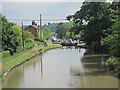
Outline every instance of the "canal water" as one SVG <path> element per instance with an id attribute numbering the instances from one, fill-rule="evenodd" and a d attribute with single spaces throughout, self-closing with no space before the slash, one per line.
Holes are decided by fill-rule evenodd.
<path id="1" fill-rule="evenodd" d="M 96 54 L 92 53 L 87 50 L 83 49 L 78 49 L 63 47 L 65 48 L 62 48 L 50 50 L 46 52 L 41 55 L 39 55 L 19 66 L 14 69 L 8 74 L 3 83 L 3 88 L 118 88 L 118 79 L 115 77 L 111 75 L 106 71 L 104 63 L 107 58 L 107 57 L 101 54 Z"/>

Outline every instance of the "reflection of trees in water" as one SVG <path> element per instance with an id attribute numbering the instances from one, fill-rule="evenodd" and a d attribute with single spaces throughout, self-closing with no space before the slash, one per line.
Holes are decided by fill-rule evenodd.
<path id="1" fill-rule="evenodd" d="M 75 76 L 79 74 L 82 75 L 84 75 L 85 71 L 84 65 L 82 64 L 81 60 L 83 57 L 83 55 L 80 56 L 80 61 L 78 65 L 72 67 L 72 65 L 70 69 L 70 74 L 71 76 Z M 83 76 L 80 80 L 79 78 L 79 82 L 82 82 L 80 83 L 83 87 L 84 85 L 85 84 L 87 80 L 86 81 L 86 76 Z M 72 83 L 74 84 L 75 82 L 70 82 L 72 86 Z M 82 49 L 81 52 L 83 52 Z"/>
<path id="2" fill-rule="evenodd" d="M 30 60 L 29 60 L 22 65 L 19 66 L 13 69 L 9 74 L 10 75 L 6 75 L 8 76 L 6 77 L 4 82 L 3 83 L 3 87 L 8 88 L 14 88 L 23 87 L 24 89 L 24 85 L 26 80 L 25 79 L 26 73 L 24 73 L 28 70 L 26 69 L 32 66 L 33 70 L 37 69 L 36 68 L 36 64 L 37 66 L 38 62 L 39 64 L 38 66 L 41 68 L 41 72 L 42 70 L 42 68 L 41 63 L 40 63 L 39 62 L 42 60 L 42 55 L 39 55 L 35 57 Z"/>
<path id="3" fill-rule="evenodd" d="M 80 73 L 72 75 L 75 76 L 106 76 L 110 74 L 105 71 L 107 70 L 95 70 L 97 71 L 85 72 L 83 73 L 85 74 L 80 74 Z"/>
<path id="4" fill-rule="evenodd" d="M 93 54 L 92 55 L 88 53 L 86 54 L 85 54 L 83 58 L 80 59 L 80 66 L 82 66 L 83 70 L 84 68 L 84 73 L 81 73 L 81 67 L 78 66 L 74 66 L 70 68 L 70 72 L 71 78 L 70 85 L 73 87 L 82 87 L 80 86 L 84 87 L 88 86 L 89 87 L 98 87 L 96 86 L 95 85 L 97 81 L 96 79 L 100 79 L 103 80 L 103 78 L 100 78 L 102 77 L 100 76 L 104 76 L 105 79 L 104 80 L 104 81 L 108 79 L 106 78 L 110 78 L 108 76 L 110 75 L 107 71 L 105 66 L 104 63 L 107 58 L 107 57 L 101 55 Z M 97 76 L 99 76 L 101 77 L 95 77 Z M 92 83 L 90 82 L 91 80 L 92 82 Z M 108 83 L 107 85 L 109 86 Z M 87 58 L 86 56 L 87 54 Z"/>
<path id="5" fill-rule="evenodd" d="M 22 65 L 19 67 L 17 67 L 10 72 L 9 75 L 7 75 L 3 83 L 3 88 L 18 88 L 19 86 L 23 86 L 19 84 L 21 83 L 19 82 L 22 82 L 23 78 L 22 80 L 23 74 L 23 70 Z"/>
<path id="6" fill-rule="evenodd" d="M 109 73 L 107 73 L 107 71 L 104 68 L 101 68 L 99 69 L 97 68 L 95 69 L 95 67 L 97 67 L 97 65 L 95 66 L 94 68 L 89 68 L 89 67 L 87 67 L 87 65 L 86 66 L 84 66 L 84 72 L 83 71 L 81 71 L 81 69 L 79 67 L 71 67 L 70 74 L 71 74 L 71 76 L 101 76 L 101 75 L 108 75 Z M 90 67 L 92 67 L 93 65 L 89 65 Z M 89 68 L 89 69 L 86 70 L 86 67 Z M 91 69 L 91 70 L 90 69 Z"/>
<path id="7" fill-rule="evenodd" d="M 79 67 L 74 67 L 76 66 L 72 67 L 71 66 L 70 74 L 72 77 L 70 81 L 70 85 L 72 86 L 73 85 L 78 85 L 79 81 L 80 83 L 80 85 L 83 86 L 86 84 L 87 80 L 85 79 L 87 79 L 85 75 L 84 77 L 85 70 L 84 72 L 84 66 L 82 71 L 81 67 L 77 66 Z M 80 75 L 79 74 L 84 76 L 81 78 L 75 77 L 76 75 Z M 74 76 L 74 77 L 73 78 L 73 76 Z"/>
<path id="8" fill-rule="evenodd" d="M 86 50 L 85 54 L 84 52 L 84 56 L 82 59 L 81 57 L 80 66 L 83 66 L 81 67 L 76 68 L 72 67 L 71 70 L 71 75 L 74 76 L 96 76 L 101 75 L 99 76 L 104 75 L 108 75 L 106 68 L 106 66 L 104 64 L 106 60 L 108 57 L 100 55 L 101 54 L 94 54 L 94 52 L 90 52 L 89 50 Z M 83 69 L 84 67 L 84 73 L 82 73 L 80 72 L 82 67 Z"/>
<path id="9" fill-rule="evenodd" d="M 90 49 L 86 49 L 86 53 L 85 51 L 84 55 L 94 55 L 101 54 L 101 52 L 98 52 Z"/>

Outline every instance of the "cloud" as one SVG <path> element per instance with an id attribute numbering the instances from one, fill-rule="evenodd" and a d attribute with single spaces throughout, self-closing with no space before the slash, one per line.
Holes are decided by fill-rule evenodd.
<path id="1" fill-rule="evenodd" d="M 81 2 L 85 1 L 90 2 L 103 2 L 107 1 L 108 2 L 112 2 L 114 0 L 0 0 L 0 1 L 5 2 Z M 120 0 L 115 0 L 118 1 Z"/>
<path id="2" fill-rule="evenodd" d="M 40 3 L 36 2 L 31 2 L 33 3 L 29 2 L 3 2 L 3 13 L 7 18 L 8 19 L 23 19 L 27 20 L 25 19 L 30 20 L 37 19 L 37 20 L 39 19 L 39 15 L 42 14 L 42 19 L 53 19 L 51 20 L 58 19 L 65 19 L 67 15 L 69 15 L 73 14 L 78 10 L 79 10 L 82 4 L 81 2 L 77 3 L 79 2 L 38 2 Z M 47 23 L 46 24 L 48 23 L 46 22 L 61 22 L 59 21 L 43 21 L 43 24 Z M 24 21 L 26 22 L 23 23 L 27 24 L 31 24 L 31 22 Z M 20 20 L 19 22 L 13 21 L 19 24 L 21 24 Z"/>
<path id="3" fill-rule="evenodd" d="M 0 1 L 0 13 L 2 13 L 2 3 Z"/>
<path id="4" fill-rule="evenodd" d="M 2 2 L 83 2 L 85 0 L 2 0 Z"/>

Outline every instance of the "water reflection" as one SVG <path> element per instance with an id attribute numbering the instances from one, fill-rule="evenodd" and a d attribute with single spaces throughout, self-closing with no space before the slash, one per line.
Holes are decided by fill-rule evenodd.
<path id="1" fill-rule="evenodd" d="M 7 88 L 11 88 L 12 87 L 16 88 L 20 86 L 21 88 L 23 86 L 21 82 L 23 81 L 23 77 L 22 79 L 23 75 L 23 69 L 20 67 L 18 67 L 18 68 L 12 71 L 12 73 L 9 73 L 9 74 L 5 80 L 3 86 L 4 88 L 7 84 Z"/>
<path id="2" fill-rule="evenodd" d="M 118 79 L 110 75 L 107 72 L 105 68 L 104 63 L 107 57 L 99 54 L 95 54 L 88 52 L 84 49 L 76 49 L 73 47 L 64 47 L 61 49 L 57 49 L 51 50 L 45 53 L 42 54 L 44 55 L 39 55 L 28 61 L 11 71 L 7 77 L 6 78 L 5 82 L 3 83 L 3 87 L 10 88 L 117 88 L 118 86 Z"/>
<path id="3" fill-rule="evenodd" d="M 81 73 L 79 68 L 71 68 L 72 70 L 71 69 L 71 74 L 74 78 L 71 85 L 72 87 L 83 88 L 102 88 L 100 87 L 105 88 L 110 88 L 114 87 L 114 88 L 116 87 L 117 89 L 118 85 L 118 80 L 114 77 L 112 76 L 106 71 L 105 62 L 108 57 L 106 56 L 102 57 L 104 56 L 99 54 L 97 55 L 96 55 L 92 53 L 89 52 L 88 54 L 87 50 L 85 54 L 84 52 L 84 56 L 80 61 L 80 65 L 83 69 L 84 67 L 84 73 Z"/>

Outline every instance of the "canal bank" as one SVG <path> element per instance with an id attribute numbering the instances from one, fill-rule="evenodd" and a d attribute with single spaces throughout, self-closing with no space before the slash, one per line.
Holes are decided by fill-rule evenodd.
<path id="1" fill-rule="evenodd" d="M 9 63 L 10 65 L 9 66 L 5 65 L 3 66 L 2 73 L 3 71 L 2 79 L 4 82 L 4 79 L 8 74 L 11 70 L 18 66 L 31 59 L 37 55 L 38 55 L 48 50 L 58 48 L 62 46 L 58 44 L 51 44 L 51 45 L 44 47 L 39 46 L 35 47 L 31 50 L 26 51 L 21 55 L 16 58 L 16 57 L 11 59 L 14 59 Z"/>

